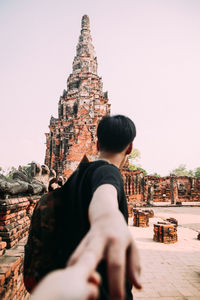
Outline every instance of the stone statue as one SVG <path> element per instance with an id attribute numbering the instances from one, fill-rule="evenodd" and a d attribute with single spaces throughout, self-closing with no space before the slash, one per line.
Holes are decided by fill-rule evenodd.
<path id="1" fill-rule="evenodd" d="M 14 171 L 11 179 L 4 176 L 0 174 L 0 197 L 5 198 L 10 196 L 25 195 L 34 195 L 41 194 L 48 191 L 49 183 L 51 179 L 56 177 L 56 174 L 54 170 L 49 170 L 48 166 L 44 165 L 40 166 L 37 162 L 31 162 L 29 170 L 24 170 L 20 165 L 18 170 Z"/>

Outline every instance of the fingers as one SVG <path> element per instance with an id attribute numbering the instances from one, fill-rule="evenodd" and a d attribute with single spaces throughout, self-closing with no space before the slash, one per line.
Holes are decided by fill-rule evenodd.
<path id="1" fill-rule="evenodd" d="M 128 250 L 127 259 L 127 268 L 128 276 L 130 281 L 137 289 L 141 289 L 142 287 L 140 276 L 141 272 L 141 268 L 139 254 L 136 246 L 134 242 L 133 242 L 129 248 Z"/>
<path id="2" fill-rule="evenodd" d="M 90 276 L 88 280 L 89 282 L 99 286 L 101 282 L 101 278 L 100 274 L 94 271 Z"/>
<path id="3" fill-rule="evenodd" d="M 98 287 L 91 283 L 89 284 L 88 284 L 86 289 L 86 293 L 85 297 L 82 298 L 84 299 L 91 300 L 95 300 L 99 298 L 99 291 Z"/>
<path id="4" fill-rule="evenodd" d="M 90 279 L 91 273 L 93 274 L 98 262 L 97 261 L 94 253 L 92 252 L 87 251 L 82 253 L 76 262 L 73 267 L 79 274 L 82 278 Z M 95 280 L 98 280 L 97 277 L 98 276 L 93 275 L 93 277 L 91 277 Z"/>
<path id="5" fill-rule="evenodd" d="M 110 299 L 113 300 L 121 300 L 125 299 L 125 264 L 126 266 L 125 259 L 125 249 L 116 241 L 111 241 L 107 251 L 107 256 L 108 276 L 109 285 Z"/>
<path id="6" fill-rule="evenodd" d="M 78 267 L 82 273 L 89 277 L 91 274 L 91 272 L 95 270 L 98 264 L 103 257 L 104 253 L 105 243 L 102 239 L 101 237 L 91 237 L 90 235 L 86 235 L 86 236 L 82 241 L 80 245 L 77 248 L 69 260 L 67 264 L 67 266 L 71 266 L 76 264 L 76 267 Z"/>

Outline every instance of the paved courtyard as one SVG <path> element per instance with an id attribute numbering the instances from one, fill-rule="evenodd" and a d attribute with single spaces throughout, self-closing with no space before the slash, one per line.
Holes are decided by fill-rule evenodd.
<path id="1" fill-rule="evenodd" d="M 134 300 L 151 299 L 161 299 L 166 300 L 175 299 L 179 300 L 183 299 L 200 300 L 200 240 L 197 240 L 197 231 L 200 230 L 200 207 L 174 207 L 162 208 L 153 208 L 156 216 L 150 220 L 150 228 L 142 228 L 134 227 L 130 225 L 130 229 L 135 239 L 140 252 L 142 267 L 142 275 L 143 291 L 138 291 L 134 290 Z M 153 224 L 165 217 L 174 217 L 179 221 L 178 232 L 178 242 L 170 245 L 159 243 L 153 241 Z"/>

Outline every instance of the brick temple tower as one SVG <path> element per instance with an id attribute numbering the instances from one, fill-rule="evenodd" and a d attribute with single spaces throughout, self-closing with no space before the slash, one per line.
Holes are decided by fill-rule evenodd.
<path id="1" fill-rule="evenodd" d="M 58 106 L 58 118 L 51 117 L 49 126 L 50 132 L 46 134 L 46 148 L 45 163 L 49 168 L 53 168 L 58 174 L 67 177 L 73 172 L 78 165 L 85 153 L 90 160 L 94 159 L 97 153 L 96 146 L 96 130 L 99 120 L 105 115 L 110 114 L 110 104 L 108 104 L 108 99 L 107 92 L 104 93 L 102 89 L 102 79 L 97 74 L 97 58 L 95 57 L 94 48 L 92 44 L 92 39 L 90 33 L 90 24 L 88 15 L 82 16 L 81 32 L 76 50 L 76 55 L 73 62 L 73 70 L 67 81 L 67 90 L 64 90 L 63 94 L 60 98 Z"/>

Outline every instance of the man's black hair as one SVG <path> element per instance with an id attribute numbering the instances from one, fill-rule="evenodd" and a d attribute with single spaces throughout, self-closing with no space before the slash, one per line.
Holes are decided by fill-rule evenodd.
<path id="1" fill-rule="evenodd" d="M 111 152 L 118 153 L 124 150 L 134 139 L 136 135 L 136 129 L 135 125 L 131 119 L 125 116 L 121 115 L 116 115 L 112 116 L 109 116 L 103 117 L 101 121 L 99 123 L 97 130 L 97 135 L 99 143 L 99 149 L 102 150 Z"/>

